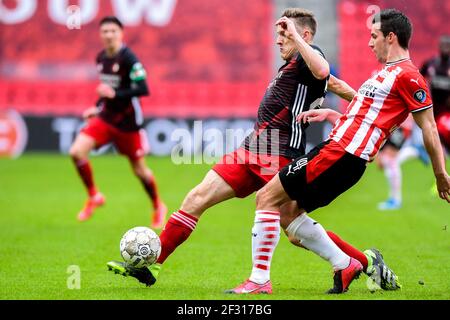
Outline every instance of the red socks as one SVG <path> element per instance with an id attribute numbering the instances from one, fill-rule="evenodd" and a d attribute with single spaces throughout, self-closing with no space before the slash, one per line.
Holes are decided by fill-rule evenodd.
<path id="1" fill-rule="evenodd" d="M 87 190 L 90 197 L 94 196 L 97 192 L 96 188 L 94 184 L 92 170 L 90 163 L 88 160 L 79 160 L 73 159 L 74 163 L 81 178 Z"/>
<path id="2" fill-rule="evenodd" d="M 365 272 L 368 266 L 368 262 L 367 258 L 364 253 L 354 247 L 340 238 L 339 236 L 334 233 L 330 231 L 326 231 L 328 235 L 334 243 L 346 254 L 351 257 L 357 260 L 363 265 L 364 270 Z"/>
<path id="3" fill-rule="evenodd" d="M 188 238 L 197 225 L 198 220 L 199 219 L 181 210 L 172 214 L 172 215 L 165 226 L 164 229 L 160 235 L 162 250 L 157 263 L 163 264 L 170 254 Z M 364 253 L 355 248 L 343 240 L 338 236 L 329 230 L 327 233 L 331 239 L 344 253 L 360 262 L 366 271 L 368 265 L 368 261 Z"/>
<path id="4" fill-rule="evenodd" d="M 155 180 L 153 176 L 149 176 L 151 177 L 147 179 L 141 179 L 141 181 L 148 195 L 151 199 L 153 204 L 153 207 L 156 209 L 158 205 L 159 201 L 159 197 L 157 187 Z"/>
<path id="5" fill-rule="evenodd" d="M 187 239 L 195 228 L 198 221 L 197 218 L 184 212 L 180 210 L 172 215 L 166 224 L 160 236 L 162 250 L 159 258 L 156 262 L 162 264 L 173 251 Z"/>

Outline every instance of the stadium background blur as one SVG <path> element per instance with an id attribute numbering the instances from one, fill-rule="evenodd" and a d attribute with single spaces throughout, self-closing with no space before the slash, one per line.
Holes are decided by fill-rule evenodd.
<path id="1" fill-rule="evenodd" d="M 450 33 L 450 2 L 438 0 L 246 0 L 185 0 L 111 0 L 91 1 L 37 0 L 1 0 L 0 5 L 0 243 L 0 299 L 229 299 L 220 292 L 245 279 L 250 266 L 250 231 L 253 221 L 254 199 L 234 200 L 210 210 L 215 212 L 205 217 L 189 242 L 166 262 L 162 279 L 154 290 L 146 290 L 131 279 L 117 279 L 106 271 L 105 262 L 119 257 L 118 241 L 128 228 L 149 223 L 149 204 L 140 186 L 130 172 L 124 159 L 109 155 L 95 158 L 93 163 L 98 184 L 107 197 L 108 205 L 86 224 L 80 225 L 75 219 L 85 194 L 70 160 L 66 155 L 77 131 L 82 127 L 81 112 L 96 102 L 95 86 L 99 83 L 94 57 L 102 49 L 98 34 L 98 22 L 103 16 L 113 14 L 125 23 L 125 41 L 136 53 L 148 71 L 151 96 L 142 100 L 146 131 L 151 145 L 151 155 L 147 160 L 159 181 L 162 196 L 172 211 L 178 208 L 186 192 L 204 176 L 211 164 L 175 166 L 168 156 L 176 142 L 169 138 L 178 127 L 194 132 L 194 120 L 203 120 L 203 129 L 252 128 L 258 105 L 267 85 L 282 64 L 275 43 L 274 23 L 286 7 L 304 7 L 315 12 L 319 25 L 315 43 L 322 48 L 332 67 L 332 72 L 356 88 L 379 67 L 367 44 L 369 40 L 368 22 L 375 6 L 400 9 L 410 16 L 415 26 L 411 49 L 412 59 L 419 67 L 427 59 L 438 54 L 439 36 Z M 448 205 L 430 196 L 428 190 L 433 180 L 431 167 L 422 167 L 418 160 L 404 165 L 405 188 L 404 207 L 397 213 L 379 213 L 375 204 L 384 199 L 387 192 L 383 175 L 373 164 L 359 186 L 319 213 L 321 222 L 363 249 L 375 245 L 382 250 L 388 262 L 400 276 L 404 287 L 403 291 L 369 295 L 364 280 L 354 284 L 344 299 L 450 299 L 450 265 L 448 228 Z M 275 292 L 274 299 L 329 299 L 323 293 L 331 283 L 330 271 L 323 261 L 293 247 L 282 237 L 272 268 Z M 81 14 L 87 23 L 76 29 L 67 28 L 68 4 L 83 6 Z M 321 125 L 313 125 L 309 130 L 309 146 L 319 143 L 330 129 Z M 82 273 L 81 290 L 70 290 L 70 265 L 80 266 Z M 330 93 L 324 105 L 341 108 L 346 105 Z M 185 152 L 199 153 L 194 144 L 186 143 Z M 224 152 L 236 147 L 237 141 L 231 141 Z M 111 151 L 107 147 L 96 153 Z"/>
<path id="2" fill-rule="evenodd" d="M 254 1 L 228 0 L 226 7 L 220 0 L 186 0 L 136 1 L 139 5 L 126 6 L 129 1 L 23 1 L 3 0 L 2 5 L 0 32 L 0 119 L 8 117 L 5 111 L 13 109 L 25 118 L 25 126 L 4 126 L 0 154 L 24 151 L 58 151 L 66 154 L 77 130 L 83 125 L 79 118 L 83 110 L 96 102 L 95 88 L 98 78 L 94 59 L 101 47 L 98 37 L 98 23 L 102 16 L 113 14 L 122 19 L 126 27 L 126 42 L 138 55 L 148 72 L 151 96 L 143 99 L 143 110 L 146 121 L 146 128 L 154 155 L 168 155 L 176 142 L 170 140 L 170 136 L 174 129 L 181 127 L 191 128 L 193 119 L 208 119 L 203 126 L 219 128 L 222 132 L 227 128 L 251 128 L 258 105 L 267 85 L 282 64 L 275 45 L 274 21 L 286 7 L 301 6 L 311 10 L 317 15 L 319 26 L 315 42 L 323 49 L 332 67 L 332 72 L 357 88 L 378 66 L 367 44 L 369 35 L 367 25 L 375 6 L 399 8 L 411 16 L 415 28 L 411 48 L 413 61 L 419 66 L 426 60 L 437 53 L 439 36 L 450 30 L 447 20 L 450 15 L 450 2 L 435 0 L 428 1 L 382 0 L 375 1 L 337 0 L 315 1 L 264 0 Z M 81 17 L 84 22 L 80 29 L 69 29 L 67 7 L 74 4 L 82 4 Z M 321 128 L 317 125 L 312 131 L 310 143 L 315 144 L 322 140 Z M 327 105 L 335 107 L 341 103 L 330 95 Z"/>

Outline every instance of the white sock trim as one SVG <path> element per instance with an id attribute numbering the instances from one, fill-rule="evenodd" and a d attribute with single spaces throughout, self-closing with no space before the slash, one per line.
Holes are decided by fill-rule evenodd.
<path id="1" fill-rule="evenodd" d="M 280 220 L 280 213 L 278 212 L 273 212 L 269 211 L 259 210 L 260 211 L 256 211 L 254 223 L 261 222 L 267 222 L 263 220 L 273 220 L 279 223 L 278 221 Z"/>
<path id="2" fill-rule="evenodd" d="M 289 234 L 299 240 L 302 245 L 308 249 L 331 263 L 334 269 L 337 270 L 345 269 L 348 265 L 351 258 L 347 255 L 331 240 L 322 226 L 305 214 L 303 214 L 296 218 L 286 229 Z"/>

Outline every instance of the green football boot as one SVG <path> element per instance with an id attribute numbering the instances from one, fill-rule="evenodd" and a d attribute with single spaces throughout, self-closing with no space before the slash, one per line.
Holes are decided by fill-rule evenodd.
<path id="1" fill-rule="evenodd" d="M 376 249 L 371 249 L 364 251 L 368 261 L 368 265 L 366 273 L 369 277 L 367 284 L 370 290 L 374 291 L 380 288 L 384 290 L 389 291 L 401 289 L 401 285 L 398 278 L 392 270 L 388 267 L 384 261 L 381 253 Z"/>
<path id="2" fill-rule="evenodd" d="M 107 263 L 108 270 L 126 277 L 129 276 L 136 278 L 139 282 L 144 284 L 148 287 L 154 285 L 156 281 L 162 266 L 161 264 L 153 264 L 148 267 L 138 268 L 128 265 L 124 262 L 115 261 L 111 261 Z"/>

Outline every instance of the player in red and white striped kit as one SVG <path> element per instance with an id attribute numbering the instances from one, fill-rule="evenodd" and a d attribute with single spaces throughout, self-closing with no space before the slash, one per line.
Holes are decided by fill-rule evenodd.
<path id="1" fill-rule="evenodd" d="M 427 85 L 419 71 L 411 62 L 408 49 L 412 31 L 411 21 L 404 14 L 396 10 L 390 9 L 382 11 L 374 17 L 369 45 L 379 61 L 385 64 L 383 69 L 364 83 L 343 115 L 328 109 L 307 111 L 299 116 L 297 120 L 305 123 L 327 120 L 335 124 L 329 138 L 306 155 L 298 158 L 284 168 L 265 186 L 256 193 L 256 209 L 259 214 L 281 214 L 281 226 L 288 232 L 289 236 L 298 239 L 301 245 L 330 262 L 335 271 L 334 286 L 329 293 L 338 293 L 345 292 L 353 280 L 359 276 L 362 267 L 356 260 L 339 250 L 330 239 L 321 225 L 306 214 L 327 205 L 358 182 L 363 174 L 368 163 L 372 161 L 391 133 L 405 121 L 410 113 L 422 131 L 424 143 L 431 160 L 440 197 L 450 203 L 450 178 L 446 170 L 444 156 L 433 114 L 432 103 Z M 295 199 L 301 211 L 284 212 L 280 207 Z M 262 232 L 258 240 L 262 249 L 267 233 Z M 262 261 L 266 266 L 270 266 L 271 255 L 265 255 Z"/>
<path id="2" fill-rule="evenodd" d="M 299 7 L 286 10 L 276 24 L 277 34 L 277 44 L 280 48 L 280 56 L 286 62 L 267 89 L 260 104 L 255 129 L 245 140 L 241 148 L 224 156 L 222 160 L 207 174 L 203 181 L 188 193 L 179 210 L 172 215 L 160 235 L 162 250 L 157 262 L 149 267 L 135 268 L 119 261 L 111 261 L 107 263 L 108 269 L 118 274 L 132 277 L 149 286 L 155 284 L 163 264 L 176 249 L 190 237 L 202 215 L 210 208 L 219 203 L 234 197 L 245 198 L 265 185 L 282 168 L 293 160 L 305 154 L 306 140 L 306 125 L 297 122 L 296 118 L 301 112 L 320 106 L 327 89 L 350 101 L 356 92 L 344 82 L 332 77 L 328 81 L 329 65 L 320 49 L 312 43 L 317 30 L 317 23 L 312 13 Z M 254 271 L 244 285 L 226 292 L 236 294 L 248 293 L 257 294 L 272 294 L 272 285 L 270 279 L 270 268 L 260 258 L 270 254 L 278 243 L 280 236 L 280 214 L 256 213 L 252 233 Z M 373 277 L 372 269 L 376 264 L 386 270 L 380 280 L 381 288 L 385 290 L 395 290 L 401 287 L 397 277 L 384 262 L 380 253 L 373 249 L 362 252 L 346 242 L 331 231 L 328 235 L 336 245 L 337 250 L 341 250 L 359 262 L 368 276 Z M 284 206 L 282 210 L 298 210 L 295 201 Z M 259 241 L 261 234 L 268 238 L 264 242 L 265 248 L 259 248 Z M 299 245 L 297 239 L 290 239 L 295 245 Z"/>

